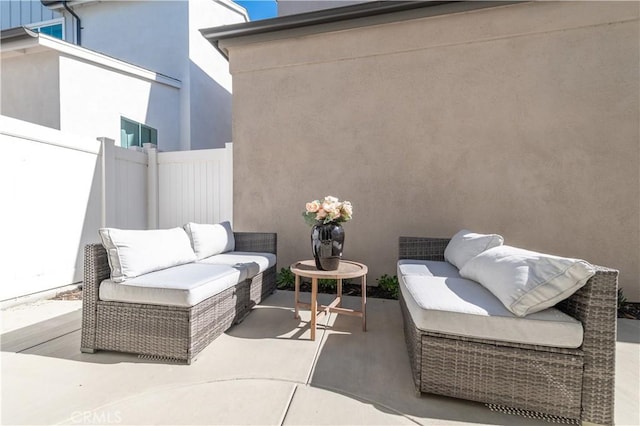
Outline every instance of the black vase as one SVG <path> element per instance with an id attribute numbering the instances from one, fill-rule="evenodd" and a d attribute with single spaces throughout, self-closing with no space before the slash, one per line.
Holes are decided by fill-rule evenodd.
<path id="1" fill-rule="evenodd" d="M 342 256 L 345 235 L 342 226 L 337 223 L 332 222 L 327 224 L 321 224 L 313 226 L 311 234 L 312 250 L 317 269 L 326 271 L 337 270 Z"/>

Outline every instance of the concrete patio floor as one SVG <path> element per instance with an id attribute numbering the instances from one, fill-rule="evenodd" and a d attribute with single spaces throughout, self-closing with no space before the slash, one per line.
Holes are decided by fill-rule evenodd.
<path id="1" fill-rule="evenodd" d="M 302 311 L 302 321 L 293 319 L 293 293 L 279 290 L 259 306 L 240 324 L 233 327 L 207 347 L 190 366 L 142 359 L 134 355 L 105 352 L 80 354 L 80 302 L 48 301 L 13 307 L 2 311 L 1 424 L 290 424 L 371 425 L 398 424 L 550 424 L 541 420 L 513 416 L 492 411 L 482 404 L 431 395 L 417 396 L 414 391 L 402 328 L 402 320 L 397 300 L 368 299 L 367 333 L 362 332 L 360 318 L 331 315 L 323 320 L 315 342 L 309 341 L 308 312 Z M 640 425 L 640 321 L 619 320 L 616 377 L 616 425 Z M 361 299 L 346 297 L 345 304 L 357 307 Z"/>

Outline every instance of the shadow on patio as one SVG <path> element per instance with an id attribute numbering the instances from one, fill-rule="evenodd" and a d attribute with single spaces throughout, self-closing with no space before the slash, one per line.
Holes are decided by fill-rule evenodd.
<path id="1" fill-rule="evenodd" d="M 255 309 L 241 324 L 234 326 L 205 349 L 191 366 L 140 359 L 134 355 L 100 352 L 93 354 L 80 354 L 80 310 L 76 310 L 2 334 L 2 424 L 15 424 L 342 424 L 549 424 L 538 420 L 512 416 L 491 411 L 482 404 L 436 396 L 415 394 L 403 334 L 398 301 L 375 299 L 368 300 L 368 331 L 363 334 L 359 318 L 331 315 L 321 322 L 316 341 L 309 341 L 308 311 L 301 311 L 302 321 L 293 320 L 293 292 L 278 291 Z M 639 422 L 637 381 L 638 357 L 640 350 L 637 340 L 639 321 L 619 321 L 618 366 L 616 394 L 616 424 L 635 424 Z M 357 306 L 360 298 L 346 297 L 345 304 Z"/>

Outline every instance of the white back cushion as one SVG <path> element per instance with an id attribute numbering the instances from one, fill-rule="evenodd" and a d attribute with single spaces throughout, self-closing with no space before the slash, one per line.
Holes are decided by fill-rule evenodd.
<path id="1" fill-rule="evenodd" d="M 460 271 L 461 276 L 478 282 L 492 293 L 503 303 L 505 307 L 517 316 L 523 316 L 540 311 L 552 306 L 571 295 L 585 284 L 589 278 L 595 274 L 595 268 L 585 260 L 566 258 L 544 254 L 508 246 L 500 246 L 485 251 L 467 262 Z"/>
<path id="2" fill-rule="evenodd" d="M 103 245 L 107 251 L 109 263 L 111 270 L 111 280 L 118 283 L 151 272 L 196 261 L 196 257 L 193 251 L 188 237 L 182 228 L 178 228 L 158 230 L 124 230 L 113 228 L 100 228 L 99 233 Z"/>
<path id="3" fill-rule="evenodd" d="M 190 238 L 193 250 L 199 260 L 218 254 L 235 250 L 235 240 L 231 225 L 228 221 L 217 224 L 199 224 L 191 222 L 185 225 L 184 228 Z"/>
<path id="4" fill-rule="evenodd" d="M 454 265 L 460 269 L 472 258 L 488 249 L 502 245 L 504 241 L 502 236 L 495 234 L 482 234 L 474 233 L 464 228 L 454 235 L 445 249 L 444 254 L 445 260 Z"/>

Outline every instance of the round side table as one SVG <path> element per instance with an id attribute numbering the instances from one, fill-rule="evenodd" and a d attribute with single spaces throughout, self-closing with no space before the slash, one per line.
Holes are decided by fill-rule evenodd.
<path id="1" fill-rule="evenodd" d="M 363 330 L 366 331 L 366 276 L 368 269 L 366 265 L 356 262 L 345 260 L 341 260 L 337 270 L 329 271 L 323 271 L 316 268 L 314 260 L 303 260 L 293 264 L 289 267 L 295 277 L 295 318 L 299 320 L 299 307 L 306 307 L 311 309 L 311 341 L 315 340 L 317 321 L 325 315 L 331 312 L 361 317 Z M 361 278 L 362 292 L 362 306 L 360 311 L 344 308 L 342 306 L 342 279 Z M 337 282 L 337 297 L 328 305 L 317 305 L 317 299 L 318 279 L 335 279 Z M 312 284 L 311 303 L 304 303 L 299 300 L 300 277 L 311 278 Z"/>

